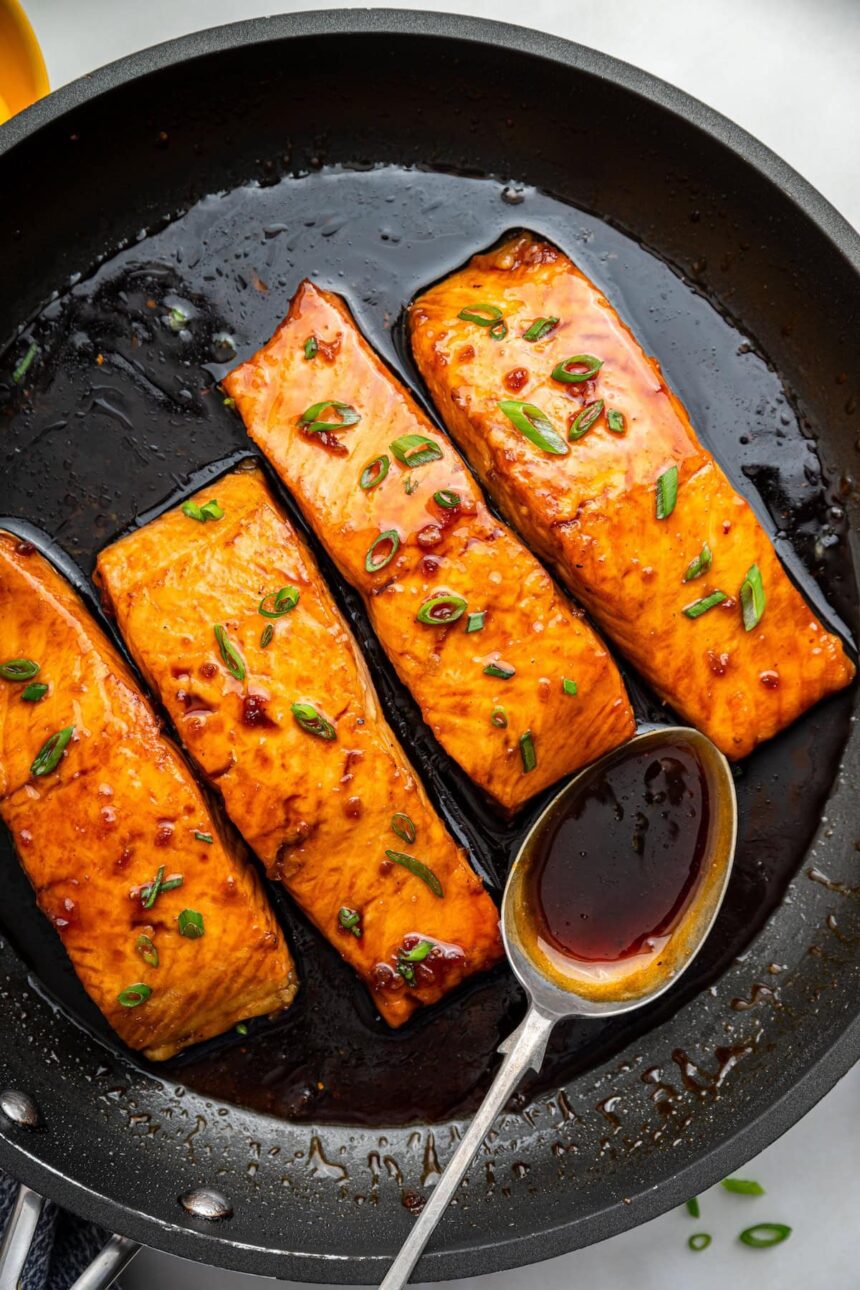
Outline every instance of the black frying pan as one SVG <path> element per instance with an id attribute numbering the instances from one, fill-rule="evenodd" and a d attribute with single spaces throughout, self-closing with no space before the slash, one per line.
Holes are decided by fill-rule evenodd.
<path id="1" fill-rule="evenodd" d="M 705 438 L 778 540 L 792 574 L 852 630 L 858 621 L 850 539 L 856 512 L 859 240 L 825 201 L 764 148 L 703 106 L 628 66 L 548 36 L 477 20 L 388 11 L 294 15 L 219 29 L 138 54 L 61 90 L 0 130 L 0 343 L 12 343 L 0 365 L 0 514 L 34 538 L 86 590 L 96 550 L 126 527 L 251 451 L 238 423 L 212 386 L 234 343 L 241 358 L 268 337 L 303 273 L 343 292 L 385 357 L 414 382 L 398 319 L 412 292 L 519 224 L 559 241 L 603 286 L 661 361 Z M 0 922 L 0 1087 L 28 1095 L 39 1111 L 35 1125 L 0 1114 L 0 1165 L 43 1194 L 131 1239 L 214 1264 L 301 1281 L 378 1281 L 465 1115 L 486 1086 L 496 1040 L 515 1023 L 522 1002 L 503 971 L 391 1036 L 348 974 L 279 893 L 274 895 L 300 959 L 304 992 L 288 1020 L 261 1022 L 158 1070 L 121 1051 L 87 1003 L 3 838 Z M 551 1256 L 638 1224 L 712 1184 L 787 1128 L 848 1069 L 858 1052 L 857 794 L 860 736 L 850 722 L 856 691 L 825 703 L 737 770 L 743 831 L 727 906 L 695 970 L 640 1021 L 559 1031 L 548 1070 L 503 1119 L 420 1266 L 424 1279 L 475 1274 Z M 374 668 L 386 707 L 440 806 L 495 884 L 529 817 L 503 826 L 440 753 L 375 648 L 355 597 L 337 588 Z M 177 1198 L 202 1185 L 226 1196 L 232 1214 L 214 1223 L 186 1211 Z M 188 341 L 163 326 L 165 303 L 177 295 L 196 311 Z M 628 672 L 640 718 L 672 719 Z M 27 379 L 13 388 L 8 373 L 34 338 L 41 348 Z"/>

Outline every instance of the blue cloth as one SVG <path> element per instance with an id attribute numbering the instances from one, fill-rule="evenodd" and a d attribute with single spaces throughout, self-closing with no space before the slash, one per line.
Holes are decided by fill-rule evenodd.
<path id="1" fill-rule="evenodd" d="M 25 1267 L 22 1283 L 23 1290 L 67 1290 L 100 1250 L 109 1238 L 108 1234 L 93 1224 L 81 1220 L 50 1202 L 45 1203 Z M 0 1172 L 0 1232 L 4 1231 L 16 1198 L 18 1185 L 14 1180 Z"/>

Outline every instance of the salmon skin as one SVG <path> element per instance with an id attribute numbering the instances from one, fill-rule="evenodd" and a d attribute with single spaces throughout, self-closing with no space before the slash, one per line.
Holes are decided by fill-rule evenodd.
<path id="1" fill-rule="evenodd" d="M 251 434 L 294 496 L 344 578 L 362 592 L 372 625 L 405 686 L 412 692 L 436 738 L 468 775 L 510 813 L 539 791 L 621 743 L 633 733 L 633 716 L 619 673 L 605 646 L 517 537 L 490 513 L 479 489 L 454 446 L 429 420 L 365 341 L 341 299 L 305 281 L 293 299 L 288 316 L 269 343 L 224 380 Z"/>
<path id="2" fill-rule="evenodd" d="M 85 989 L 124 1042 L 154 1060 L 166 1059 L 189 1044 L 223 1032 L 244 1019 L 280 1009 L 291 1002 L 298 986 L 290 953 L 250 861 L 222 833 L 188 767 L 160 727 L 124 662 L 63 578 L 26 541 L 0 531 L 0 619 L 3 623 L 4 660 L 0 664 L 0 810 L 41 908 L 57 930 Z"/>
<path id="3" fill-rule="evenodd" d="M 435 1002 L 468 975 L 488 967 L 502 956 L 496 908 L 429 802 L 381 712 L 367 669 L 314 561 L 272 499 L 259 470 L 240 469 L 100 553 L 97 574 L 129 648 L 178 729 L 182 741 L 224 798 L 228 813 L 275 880 L 281 880 L 315 924 L 366 982 L 382 1015 L 393 1027 L 405 1022 L 418 1005 Z"/>
<path id="4" fill-rule="evenodd" d="M 512 238 L 422 294 L 409 312 L 412 352 L 442 417 L 500 507 L 665 700 L 731 758 L 742 758 L 825 696 L 848 685 L 856 671 L 839 638 L 826 631 L 785 572 L 764 529 L 696 435 L 681 403 L 608 301 L 559 249 L 526 233 Z M 498 340 L 489 334 L 486 318 L 494 319 Z"/>

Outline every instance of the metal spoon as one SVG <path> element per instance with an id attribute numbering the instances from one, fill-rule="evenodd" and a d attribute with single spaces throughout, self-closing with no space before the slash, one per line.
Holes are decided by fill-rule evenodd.
<path id="1" fill-rule="evenodd" d="M 397 1290 L 406 1285 L 422 1252 L 495 1120 L 526 1072 L 541 1068 L 551 1030 L 560 1019 L 572 1017 L 604 1017 L 636 1010 L 666 991 L 690 964 L 706 938 L 720 909 L 731 870 L 736 842 L 737 804 L 732 776 L 726 760 L 710 740 L 692 728 L 663 726 L 637 735 L 622 750 L 640 750 L 650 745 L 686 743 L 702 765 L 710 810 L 708 838 L 698 880 L 679 922 L 657 952 L 600 966 L 598 973 L 554 952 L 537 936 L 525 882 L 538 839 L 576 795 L 585 776 L 591 777 L 604 762 L 619 757 L 618 749 L 574 777 L 539 816 L 523 843 L 510 872 L 503 897 L 501 926 L 507 957 L 528 998 L 528 1010 L 522 1023 L 499 1047 L 505 1058 L 484 1100 L 379 1288 Z"/>

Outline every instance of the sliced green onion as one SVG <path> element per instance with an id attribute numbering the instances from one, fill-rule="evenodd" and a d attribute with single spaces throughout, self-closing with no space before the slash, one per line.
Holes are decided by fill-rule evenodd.
<path id="1" fill-rule="evenodd" d="M 69 726 L 52 735 L 41 747 L 30 767 L 31 774 L 38 777 L 51 773 L 58 765 L 68 744 L 74 734 L 75 726 Z"/>
<path id="2" fill-rule="evenodd" d="M 691 1235 L 688 1239 L 688 1247 L 695 1252 L 700 1252 L 707 1248 L 712 1243 L 712 1237 L 707 1233 L 702 1232 Z"/>
<path id="3" fill-rule="evenodd" d="M 688 1212 L 693 1218 L 698 1219 L 700 1216 L 700 1205 L 697 1197 L 692 1197 L 686 1201 L 686 1208 Z"/>
<path id="4" fill-rule="evenodd" d="M 303 348 L 304 356 L 306 360 L 311 360 L 316 357 L 318 350 L 318 342 L 316 336 L 312 335 L 305 340 Z"/>
<path id="5" fill-rule="evenodd" d="M 492 710 L 490 717 L 490 721 L 493 726 L 500 729 L 508 728 L 508 720 L 505 708 L 500 705 L 496 705 Z"/>
<path id="6" fill-rule="evenodd" d="M 414 987 L 416 982 L 414 966 L 410 963 L 400 958 L 399 957 L 395 966 L 395 971 L 405 980 L 407 984 Z"/>
<path id="7" fill-rule="evenodd" d="M 604 408 L 604 400 L 600 399 L 585 406 L 576 417 L 570 428 L 568 436 L 569 441 L 573 442 L 581 438 L 590 430 L 601 414 Z"/>
<path id="8" fill-rule="evenodd" d="M 276 619 L 286 615 L 294 609 L 299 602 L 300 594 L 298 588 L 291 586 L 284 586 L 278 592 L 269 593 L 260 600 L 258 611 L 265 618 Z"/>
<path id="9" fill-rule="evenodd" d="M 537 759 L 533 735 L 529 729 L 520 736 L 519 745 L 523 767 L 523 773 L 528 773 L 534 770 L 537 764 Z"/>
<path id="10" fill-rule="evenodd" d="M 515 674 L 516 669 L 512 666 L 502 663 L 490 663 L 483 668 L 483 674 L 496 678 L 506 680 L 511 679 Z"/>
<path id="11" fill-rule="evenodd" d="M 786 1240 L 791 1235 L 792 1229 L 789 1225 L 777 1223 L 764 1222 L 752 1226 L 742 1231 L 739 1235 L 739 1241 L 753 1248 L 769 1248 Z"/>
<path id="12" fill-rule="evenodd" d="M 159 954 L 154 942 L 147 934 L 142 934 L 137 937 L 135 944 L 135 949 L 142 959 L 151 967 L 156 968 L 159 966 Z"/>
<path id="13" fill-rule="evenodd" d="M 757 564 L 753 564 L 748 571 L 740 589 L 740 597 L 742 610 L 743 624 L 746 631 L 752 631 L 760 622 L 765 610 L 765 594 L 760 570 Z"/>
<path id="14" fill-rule="evenodd" d="M 187 501 L 183 504 L 181 509 L 186 516 L 199 522 L 214 521 L 221 519 L 225 513 L 216 499 L 211 499 L 201 506 L 192 501 Z"/>
<path id="15" fill-rule="evenodd" d="M 441 447 L 436 441 L 420 434 L 402 435 L 388 446 L 396 459 L 404 465 L 411 469 L 442 458 L 443 454 Z"/>
<path id="16" fill-rule="evenodd" d="M 578 691 L 576 681 L 563 677 L 562 684 L 563 693 L 567 695 L 576 696 Z"/>
<path id="17" fill-rule="evenodd" d="M 167 321 L 170 328 L 175 332 L 181 331 L 189 319 L 189 315 L 181 308 L 177 306 L 173 306 L 169 310 L 167 317 Z"/>
<path id="18" fill-rule="evenodd" d="M 475 612 L 470 612 L 467 617 L 466 628 L 466 633 L 469 634 L 482 630 L 484 628 L 487 611 L 477 611 Z"/>
<path id="19" fill-rule="evenodd" d="M 239 1022 L 235 1027 L 235 1032 L 241 1036 L 246 1036 L 249 1032 L 247 1023 L 243 1022 Z"/>
<path id="20" fill-rule="evenodd" d="M 588 354 L 578 354 L 565 359 L 552 370 L 552 379 L 567 384 L 584 382 L 593 378 L 603 366 L 603 360 Z"/>
<path id="21" fill-rule="evenodd" d="M 142 907 L 148 910 L 153 907 L 161 891 L 164 877 L 165 865 L 160 865 L 157 871 L 155 879 L 140 891 Z"/>
<path id="22" fill-rule="evenodd" d="M 611 408 L 607 413 L 606 419 L 609 430 L 614 433 L 619 434 L 623 434 L 626 428 L 624 415 L 619 411 Z"/>
<path id="23" fill-rule="evenodd" d="M 202 511 L 201 507 L 192 501 L 187 501 L 181 507 L 182 511 L 187 517 L 199 522 L 205 522 L 205 518 Z"/>
<path id="24" fill-rule="evenodd" d="M 195 831 L 193 836 L 197 840 L 203 843 L 209 844 L 213 844 L 214 839 L 212 834 L 199 831 Z"/>
<path id="25" fill-rule="evenodd" d="M 181 887 L 184 883 L 184 877 L 181 875 L 177 875 L 162 882 L 160 890 L 160 894 Z"/>
<path id="26" fill-rule="evenodd" d="M 301 702 L 291 704 L 291 711 L 298 725 L 306 732 L 327 741 L 335 740 L 336 734 L 334 726 L 324 718 L 312 704 Z"/>
<path id="27" fill-rule="evenodd" d="M 362 934 L 361 919 L 360 912 L 345 906 L 340 908 L 338 915 L 338 923 L 341 928 L 352 933 L 357 938 L 361 938 Z"/>
<path id="28" fill-rule="evenodd" d="M 403 485 L 405 493 L 410 497 L 414 492 L 418 485 L 416 480 L 410 475 L 404 477 Z"/>
<path id="29" fill-rule="evenodd" d="M 420 940 L 412 949 L 399 951 L 399 957 L 404 961 L 413 963 L 424 961 L 433 949 L 433 942 L 426 940 Z"/>
<path id="30" fill-rule="evenodd" d="M 388 455 L 381 455 L 367 465 L 360 476 L 359 483 L 360 488 L 365 491 L 370 491 L 379 485 L 389 472 L 390 462 Z"/>
<path id="31" fill-rule="evenodd" d="M 445 489 L 437 491 L 433 495 L 433 500 L 441 507 L 445 509 L 454 509 L 461 505 L 461 498 L 459 494 L 452 490 Z"/>
<path id="32" fill-rule="evenodd" d="M 409 816 L 401 812 L 397 812 L 392 816 L 391 823 L 391 830 L 404 841 L 411 845 L 416 840 L 417 832 L 416 826 Z"/>
<path id="33" fill-rule="evenodd" d="M 274 628 L 270 622 L 264 628 L 261 634 L 260 641 L 260 647 L 263 649 L 267 648 L 274 636 Z"/>
<path id="34" fill-rule="evenodd" d="M 531 442 L 543 451 L 555 455 L 565 455 L 570 451 L 564 440 L 557 432 L 541 409 L 534 404 L 512 400 L 504 400 L 497 403 L 499 410 L 503 412 L 517 429 Z"/>
<path id="35" fill-rule="evenodd" d="M 712 562 L 712 552 L 709 544 L 705 541 L 699 554 L 691 561 L 686 570 L 683 577 L 683 582 L 689 582 L 696 579 L 711 568 Z"/>
<path id="36" fill-rule="evenodd" d="M 721 1186 L 730 1193 L 745 1195 L 760 1196 L 765 1194 L 765 1190 L 761 1184 L 756 1181 L 730 1177 L 722 1180 Z"/>
<path id="37" fill-rule="evenodd" d="M 458 315 L 459 319 L 477 324 L 482 327 L 492 328 L 498 325 L 503 318 L 502 310 L 490 304 L 477 303 L 463 308 Z"/>
<path id="38" fill-rule="evenodd" d="M 20 697 L 23 701 L 36 703 L 40 701 L 48 692 L 49 686 L 43 683 L 32 683 L 27 685 L 21 693 Z"/>
<path id="39" fill-rule="evenodd" d="M 15 658 L 0 665 L 0 677 L 11 682 L 27 681 L 37 675 L 40 670 L 40 665 L 33 660 L 25 658 Z"/>
<path id="40" fill-rule="evenodd" d="M 22 358 L 12 371 L 11 377 L 13 384 L 21 384 L 40 349 L 36 342 L 31 342 L 27 350 Z"/>
<path id="41" fill-rule="evenodd" d="M 438 898 L 444 897 L 444 891 L 441 883 L 433 871 L 421 861 L 409 855 L 391 850 L 386 850 L 386 855 L 389 860 L 404 867 L 415 876 L 422 880 Z"/>
<path id="42" fill-rule="evenodd" d="M 308 434 L 339 430 L 358 423 L 362 418 L 353 406 L 347 403 L 335 400 L 318 402 L 308 408 L 297 420 L 297 424 Z M 326 420 L 322 419 L 324 415 L 332 415 L 329 410 L 340 414 L 340 420 Z"/>
<path id="43" fill-rule="evenodd" d="M 557 326 L 560 318 L 553 316 L 539 318 L 534 321 L 523 335 L 523 339 L 528 342 L 533 343 L 542 339 Z"/>
<path id="44" fill-rule="evenodd" d="M 228 670 L 233 677 L 240 681 L 245 680 L 246 670 L 244 662 L 238 652 L 229 640 L 225 628 L 220 625 L 216 625 L 213 630 L 223 660 Z"/>
<path id="45" fill-rule="evenodd" d="M 683 608 L 684 615 L 691 619 L 696 619 L 714 607 L 725 601 L 728 598 L 724 592 L 717 590 L 706 597 L 691 603 Z"/>
<path id="46" fill-rule="evenodd" d="M 467 601 L 460 596 L 452 593 L 445 593 L 430 598 L 423 603 L 416 614 L 416 620 L 424 624 L 434 626 L 446 626 L 459 619 L 467 608 Z"/>
<path id="47" fill-rule="evenodd" d="M 489 329 L 488 333 L 491 338 L 496 341 L 500 341 L 506 337 L 508 333 L 507 323 L 502 319 L 492 325 Z"/>
<path id="48" fill-rule="evenodd" d="M 227 396 L 222 401 L 223 406 L 230 409 L 235 408 L 236 402 L 233 397 Z"/>
<path id="49" fill-rule="evenodd" d="M 135 983 L 125 988 L 117 997 L 118 1002 L 125 1008 L 134 1008 L 145 1002 L 152 995 L 152 988 L 143 983 Z"/>
<path id="50" fill-rule="evenodd" d="M 181 911 L 178 917 L 178 928 L 179 934 L 188 939 L 197 939 L 203 936 L 205 931 L 203 916 L 197 911 L 190 909 L 186 909 Z"/>
<path id="51" fill-rule="evenodd" d="M 399 535 L 394 529 L 381 532 L 368 549 L 365 558 L 365 568 L 367 572 L 372 573 L 378 572 L 389 564 L 399 550 L 400 540 Z M 377 548 L 388 547 L 377 559 Z"/>
<path id="52" fill-rule="evenodd" d="M 677 500 L 678 488 L 678 469 L 676 465 L 672 465 L 658 477 L 656 491 L 656 518 L 663 521 L 672 514 Z"/>

